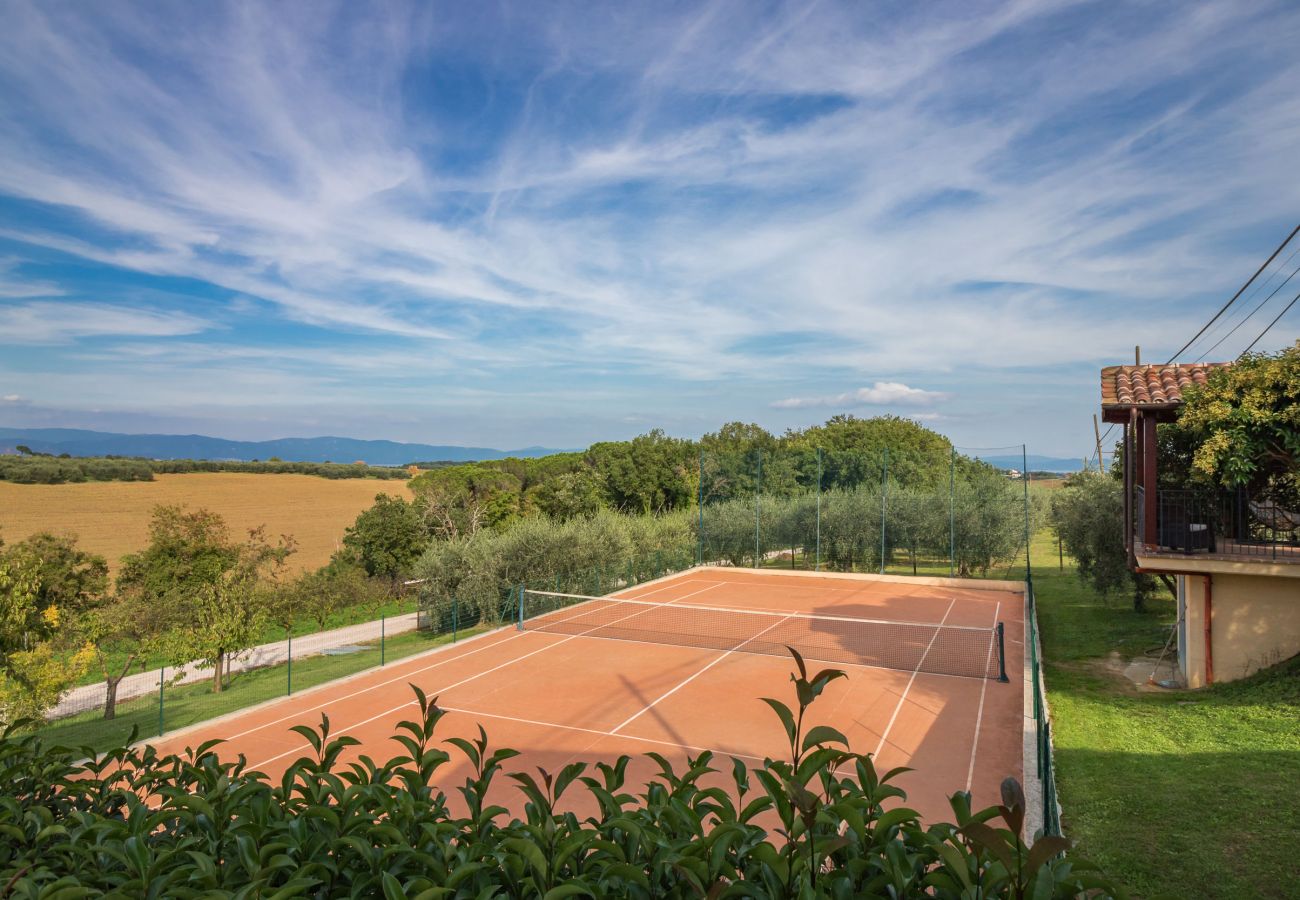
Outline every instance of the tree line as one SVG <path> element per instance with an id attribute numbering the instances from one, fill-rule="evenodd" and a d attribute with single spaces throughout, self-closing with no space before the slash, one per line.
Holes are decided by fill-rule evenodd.
<path id="1" fill-rule="evenodd" d="M 0 455 L 0 481 L 23 484 L 52 484 L 121 481 L 152 481 L 157 474 L 212 472 L 231 472 L 257 474 L 299 474 L 331 479 L 407 479 L 412 476 L 407 468 L 374 466 L 360 464 L 295 462 L 274 459 L 262 461 L 158 460 L 136 457 L 75 457 L 65 454 L 59 456 L 37 453 L 20 446 L 21 455 Z"/>

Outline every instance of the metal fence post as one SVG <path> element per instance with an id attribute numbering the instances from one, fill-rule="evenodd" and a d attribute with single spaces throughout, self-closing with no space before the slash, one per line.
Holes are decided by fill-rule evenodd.
<path id="1" fill-rule="evenodd" d="M 882 479 L 881 531 L 881 551 L 880 574 L 885 574 L 886 556 L 886 522 L 889 449 L 887 446 L 884 451 L 884 457 Z"/>
<path id="2" fill-rule="evenodd" d="M 760 515 L 762 468 L 762 453 L 760 449 L 756 453 L 755 508 L 755 568 L 761 568 L 760 533 Z"/>
<path id="3" fill-rule="evenodd" d="M 457 642 L 458 628 L 458 600 L 453 597 L 452 600 L 452 621 L 453 643 Z"/>
<path id="4" fill-rule="evenodd" d="M 1029 495 L 1028 491 L 1029 477 L 1029 471 L 1027 465 L 1027 445 L 1022 443 L 1022 473 L 1024 493 L 1024 508 L 1026 551 L 1026 578 L 1028 582 L 1032 577 L 1032 569 L 1030 557 L 1030 545 L 1031 541 Z"/>
<path id="5" fill-rule="evenodd" d="M 381 666 L 386 665 L 386 616 L 381 613 Z"/>
<path id="6" fill-rule="evenodd" d="M 950 577 L 955 577 L 955 455 L 955 446 L 951 446 L 950 453 Z"/>
<path id="7" fill-rule="evenodd" d="M 702 449 L 699 454 L 697 476 L 698 474 L 697 498 L 698 508 L 697 564 L 704 565 L 704 526 L 703 503 L 703 469 L 704 455 Z"/>
<path id="8" fill-rule="evenodd" d="M 292 632 L 287 630 L 287 688 L 286 695 L 292 695 Z"/>
<path id="9" fill-rule="evenodd" d="M 159 701 L 158 724 L 158 733 L 160 736 L 165 733 L 164 694 L 165 678 L 165 665 L 159 668 Z"/>
<path id="10" fill-rule="evenodd" d="M 816 451 L 817 457 L 816 511 L 816 527 L 814 571 L 820 571 L 821 529 L 821 499 L 823 472 L 822 450 L 819 446 Z"/>

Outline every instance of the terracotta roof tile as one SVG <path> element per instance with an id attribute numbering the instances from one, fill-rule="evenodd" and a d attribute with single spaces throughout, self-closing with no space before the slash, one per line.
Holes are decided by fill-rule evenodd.
<path id="1" fill-rule="evenodd" d="M 1177 406 L 1183 399 L 1183 391 L 1191 385 L 1204 385 L 1211 370 L 1227 367 L 1230 363 L 1112 366 L 1101 369 L 1102 408 L 1160 408 Z"/>

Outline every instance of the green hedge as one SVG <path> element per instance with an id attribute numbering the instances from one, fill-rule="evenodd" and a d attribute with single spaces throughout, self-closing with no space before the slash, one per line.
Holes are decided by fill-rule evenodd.
<path id="1" fill-rule="evenodd" d="M 208 743 L 182 756 L 161 757 L 152 749 L 120 749 L 79 765 L 80 751 L 44 745 L 37 737 L 0 737 L 0 894 L 6 897 L 204 897 L 565 898 L 1111 897 L 1124 895 L 1087 863 L 1072 856 L 1064 838 L 1042 837 L 1030 848 L 1019 839 L 1025 802 L 1016 781 L 1006 780 L 1001 807 L 972 813 L 966 793 L 952 797 L 954 822 L 922 825 L 891 781 L 900 770 L 878 775 L 869 757 L 848 752 L 843 735 L 824 725 L 802 732 L 803 710 L 839 672 L 826 671 L 809 678 L 798 660 L 796 710 L 770 699 L 789 737 L 789 757 L 752 767 L 703 753 L 680 769 L 653 753 L 659 772 L 645 789 L 625 781 L 629 757 L 591 767 L 577 762 L 558 772 L 504 772 L 515 751 L 491 747 L 487 738 L 438 740 L 441 710 L 416 689 L 420 713 L 397 727 L 403 755 L 389 761 L 340 764 L 339 756 L 355 739 L 330 736 L 330 725 L 294 728 L 312 747 L 275 783 L 235 761 L 220 761 Z M 437 782 L 452 753 L 467 759 L 474 774 L 458 786 L 455 806 Z M 526 803 L 522 819 L 487 800 L 490 788 L 511 781 Z M 581 790 L 593 797 L 599 812 L 583 820 L 568 810 L 570 797 Z"/>

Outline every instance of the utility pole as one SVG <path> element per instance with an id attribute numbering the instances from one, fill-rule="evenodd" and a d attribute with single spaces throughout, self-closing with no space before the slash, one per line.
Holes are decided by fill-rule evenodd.
<path id="1" fill-rule="evenodd" d="M 1093 419 L 1095 440 L 1099 471 L 1105 473 L 1105 463 L 1102 451 L 1101 439 L 1097 415 L 1094 413 L 1092 417 Z"/>

